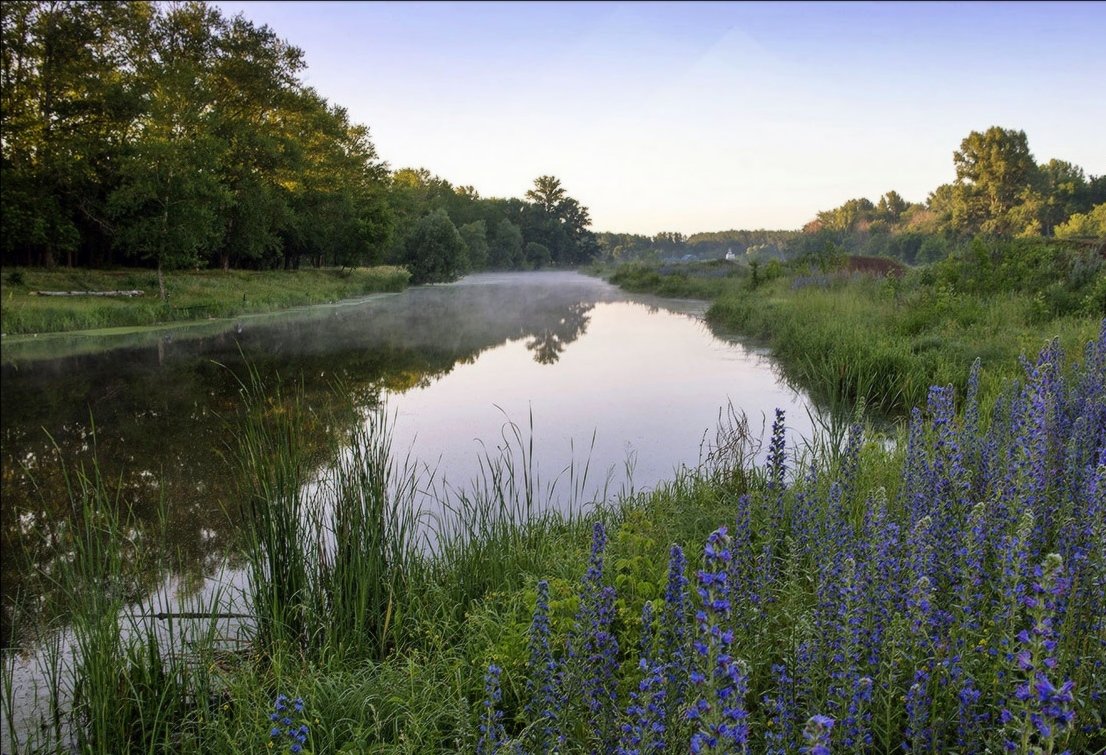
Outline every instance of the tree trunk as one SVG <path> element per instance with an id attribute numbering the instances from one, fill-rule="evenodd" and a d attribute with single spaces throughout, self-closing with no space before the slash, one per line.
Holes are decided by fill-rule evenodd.
<path id="1" fill-rule="evenodd" d="M 167 295 L 164 283 L 164 279 L 162 267 L 162 259 L 164 255 L 168 230 L 169 208 L 170 199 L 169 194 L 169 189 L 173 176 L 173 171 L 172 164 L 170 164 L 166 186 L 166 197 L 164 203 L 163 215 L 162 220 L 163 225 L 162 232 L 162 237 L 157 257 L 157 273 L 160 299 L 163 304 L 167 303 Z"/>

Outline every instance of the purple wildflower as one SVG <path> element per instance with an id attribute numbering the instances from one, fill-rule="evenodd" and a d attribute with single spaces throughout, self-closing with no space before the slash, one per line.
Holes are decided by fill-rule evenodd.
<path id="1" fill-rule="evenodd" d="M 525 710 L 531 722 L 540 724 L 533 727 L 531 747 L 536 751 L 543 752 L 552 751 L 554 746 L 558 707 L 556 685 L 557 665 L 553 657 L 550 643 L 549 590 L 547 580 L 540 580 L 537 585 L 537 597 L 529 635 L 529 659 L 526 683 L 529 697 Z"/>
<path id="2" fill-rule="evenodd" d="M 309 734 L 309 728 L 306 722 L 305 706 L 302 698 L 289 699 L 285 694 L 278 694 L 275 700 L 272 712 L 269 717 L 273 725 L 270 729 L 270 738 L 274 747 L 281 748 L 286 746 L 289 753 L 298 753 L 302 751 Z"/>
<path id="3" fill-rule="evenodd" d="M 833 718 L 823 715 L 816 714 L 809 718 L 804 728 L 803 735 L 807 745 L 801 750 L 808 755 L 830 755 L 830 745 L 832 730 L 835 723 Z"/>
<path id="4" fill-rule="evenodd" d="M 485 687 L 485 697 L 482 704 L 483 708 L 476 749 L 477 755 L 492 755 L 500 751 L 506 740 L 506 735 L 502 723 L 503 713 L 499 708 L 501 697 L 500 679 L 501 668 L 493 663 L 489 665 L 484 677 Z"/>

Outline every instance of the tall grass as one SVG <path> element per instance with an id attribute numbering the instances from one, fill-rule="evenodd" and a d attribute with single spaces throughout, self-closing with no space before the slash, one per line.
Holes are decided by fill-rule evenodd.
<path id="1" fill-rule="evenodd" d="M 441 592 L 436 602 L 448 608 L 454 623 L 462 619 L 469 606 L 492 591 L 517 589 L 551 561 L 549 550 L 562 547 L 565 532 L 585 532 L 581 519 L 583 512 L 601 507 L 607 498 L 608 479 L 589 499 L 590 445 L 582 459 L 576 459 L 574 448 L 569 464 L 550 479 L 542 478 L 533 447 L 534 430 L 532 414 L 526 428 L 509 421 L 504 425 L 502 443 L 494 453 L 486 448 L 478 461 L 479 475 L 467 485 L 451 487 L 444 484 L 435 492 L 439 510 L 431 521 L 427 579 Z"/>
<path id="2" fill-rule="evenodd" d="M 285 398 L 279 386 L 264 386 L 253 372 L 248 385 L 243 385 L 248 417 L 238 443 L 248 505 L 247 548 L 250 576 L 250 603 L 258 621 L 258 647 L 274 655 L 290 650 L 317 658 L 330 655 L 339 660 L 380 660 L 396 645 L 402 613 L 419 558 L 416 480 L 411 466 L 398 464 L 392 454 L 390 427 L 383 407 L 370 409 L 341 449 L 335 449 L 321 470 L 308 451 L 304 425 L 309 409 L 298 394 Z"/>
<path id="3" fill-rule="evenodd" d="M 327 530 L 333 537 L 333 546 L 324 549 L 318 572 L 325 597 L 323 608 L 331 617 L 324 645 L 341 657 L 366 657 L 380 661 L 396 646 L 402 606 L 413 587 L 412 572 L 417 564 L 417 539 L 419 516 L 414 496 L 416 479 L 410 466 L 398 466 L 393 456 L 390 425 L 383 409 L 376 409 L 354 432 L 351 444 L 333 469 L 332 511 Z"/>
<path id="4" fill-rule="evenodd" d="M 802 261 L 766 265 L 765 275 L 752 275 L 742 266 L 718 263 L 657 266 L 633 262 L 601 273 L 626 290 L 711 299 L 707 319 L 711 325 L 768 343 L 789 380 L 809 391 L 819 403 L 852 405 L 863 399 L 873 411 L 893 418 L 924 402 L 930 385 L 952 385 L 962 392 L 966 389 L 966 366 L 981 359 L 981 396 L 995 398 L 1004 382 L 1017 376 L 1017 356 L 1036 351 L 1042 336 L 1057 337 L 1069 353 L 1095 336 L 1098 319 L 1106 314 L 1106 265 L 1095 251 L 1037 241 L 976 239 L 958 255 L 927 268 L 912 269 L 902 277 L 882 278 L 844 270 L 819 270 Z"/>
<path id="5" fill-rule="evenodd" d="M 983 364 L 981 395 L 993 399 L 1005 381 L 1016 376 L 1017 355 L 1036 349 L 1042 333 L 1058 337 L 1069 353 L 1093 338 L 1098 323 L 1094 316 L 1066 315 L 1042 319 L 1034 296 L 1027 294 L 982 295 L 921 286 L 913 289 L 899 281 L 847 278 L 816 283 L 782 278 L 753 291 L 733 291 L 714 301 L 706 317 L 714 325 L 767 341 L 788 378 L 809 389 L 820 401 L 853 403 L 863 398 L 873 410 L 895 415 L 924 402 L 930 385 L 954 385 L 962 393 L 966 388 L 966 367 L 979 357 Z"/>
<path id="6" fill-rule="evenodd" d="M 376 409 L 352 435 L 348 451 L 311 449 L 299 432 L 303 422 L 327 421 L 274 387 L 246 383 L 249 418 L 239 459 L 250 496 L 249 597 L 257 614 L 250 654 L 226 659 L 200 641 L 202 667 L 165 651 L 163 637 L 122 631 L 123 592 L 102 588 L 72 620 L 88 658 L 75 664 L 72 729 L 61 730 L 88 751 L 242 752 L 263 750 L 271 741 L 269 715 L 278 692 L 304 699 L 313 752 L 549 752 L 540 742 L 559 741 L 560 752 L 685 752 L 695 748 L 784 753 L 824 745 L 836 752 L 1094 752 L 1106 745 L 1102 676 L 1106 662 L 1103 492 L 1106 488 L 1106 321 L 1074 370 L 1056 342 L 1026 363 L 1023 379 L 987 399 L 973 369 L 964 396 L 940 386 L 886 444 L 857 416 L 827 425 L 827 437 L 801 450 L 784 447 L 784 417 L 776 417 L 766 466 L 748 469 L 750 434 L 735 420 L 699 470 L 687 470 L 656 490 L 589 511 L 558 515 L 533 469 L 533 451 L 522 428 L 508 429 L 509 456 L 486 455 L 482 483 L 448 501 L 465 522 L 437 529 L 428 541 L 413 491 L 422 485 L 391 458 L 385 412 Z M 73 486 L 74 520 L 86 545 L 71 583 L 112 586 L 128 573 L 126 506 L 94 474 Z M 559 479 L 572 490 L 588 490 L 584 470 Z"/>
<path id="7" fill-rule="evenodd" d="M 166 573 L 172 562 L 164 550 L 165 532 L 145 532 L 128 502 L 124 484 L 105 479 L 94 459 L 90 467 L 63 468 L 69 512 L 53 568 L 41 575 L 62 603 L 64 623 L 43 630 L 35 656 L 45 687 L 32 691 L 39 701 L 37 721 L 16 714 L 14 655 L 6 672 L 4 688 L 4 718 L 12 751 L 116 753 L 174 750 L 199 719 L 197 714 L 208 706 L 216 688 L 208 663 L 219 634 L 216 615 L 192 617 L 184 628 L 156 622 L 144 597 L 150 577 Z M 37 708 L 24 699 L 22 709 Z"/>

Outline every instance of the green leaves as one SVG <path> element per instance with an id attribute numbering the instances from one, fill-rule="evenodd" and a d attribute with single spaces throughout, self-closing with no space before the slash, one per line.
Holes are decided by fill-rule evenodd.
<path id="1" fill-rule="evenodd" d="M 114 262 L 113 255 L 166 268 L 207 265 L 265 267 L 296 266 L 304 254 L 315 264 L 353 266 L 378 257 L 394 226 L 384 192 L 385 170 L 364 126 L 351 123 L 345 110 L 331 105 L 297 78 L 304 67 L 302 52 L 244 17 L 225 18 L 216 7 L 202 2 L 171 4 L 21 2 L 2 5 L 2 130 L 0 170 L 3 186 L 2 250 L 4 264 L 55 264 L 62 253 L 70 264 L 93 265 Z"/>
<path id="2" fill-rule="evenodd" d="M 455 279 L 464 271 L 465 257 L 465 245 L 460 234 L 444 210 L 438 209 L 423 217 L 408 237 L 405 245 L 406 263 L 415 283 L 447 282 Z"/>

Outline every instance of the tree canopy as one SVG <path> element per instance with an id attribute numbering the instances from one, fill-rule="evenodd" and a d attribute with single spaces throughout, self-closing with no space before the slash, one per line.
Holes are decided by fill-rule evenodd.
<path id="1" fill-rule="evenodd" d="M 472 185 L 455 186 L 423 168 L 389 169 L 378 154 L 367 127 L 351 121 L 345 109 L 327 101 L 300 79 L 305 66 L 302 51 L 240 15 L 229 18 L 208 3 L 17 1 L 0 4 L 2 34 L 0 144 L 0 260 L 5 264 L 110 266 L 125 263 L 159 268 L 297 268 L 302 263 L 345 267 L 388 261 L 413 265 L 413 270 L 435 279 L 469 269 L 580 264 L 598 252 L 587 211 L 553 176 L 540 176 L 524 199 L 483 198 Z M 463 241 L 457 267 L 440 265 L 440 243 L 420 251 L 418 239 L 445 238 L 443 217 Z M 524 254 L 529 243 L 545 248 L 549 254 Z"/>
<path id="2" fill-rule="evenodd" d="M 764 258 L 800 255 L 828 247 L 894 256 L 910 263 L 935 259 L 971 236 L 1069 236 L 1093 232 L 1096 208 L 1106 201 L 1106 176 L 1087 176 L 1079 166 L 1056 158 L 1037 164 L 1024 131 L 994 126 L 967 134 L 953 154 L 954 182 L 935 188 L 924 202 L 910 202 L 891 189 L 875 200 L 858 196 L 817 214 L 801 231 L 734 230 L 691 234 L 669 231 L 650 236 L 591 232 L 591 213 L 555 175 L 539 175 L 520 198 L 483 197 L 471 185 L 456 185 L 424 168 L 391 169 L 379 156 L 368 129 L 303 82 L 304 54 L 271 30 L 202 2 L 79 2 L 75 0 L 15 0 L 0 4 L 0 260 L 5 265 L 144 265 L 154 268 L 297 268 L 302 264 L 348 267 L 385 262 L 408 264 L 432 277 L 470 270 L 576 266 L 602 255 L 609 258 L 743 255 Z M 420 259 L 418 240 L 444 235 L 443 216 L 461 240 L 461 256 L 446 272 Z"/>
<path id="3" fill-rule="evenodd" d="M 952 154 L 956 181 L 936 187 L 924 202 L 907 202 L 895 191 L 886 192 L 875 204 L 865 198 L 850 199 L 837 208 L 820 212 L 804 229 L 804 233 L 788 245 L 788 254 L 795 255 L 830 244 L 848 252 L 891 256 L 912 264 L 934 262 L 978 235 L 1000 238 L 1027 237 L 1071 238 L 1093 236 L 1092 208 L 1106 201 L 1106 176 L 1087 176 L 1081 168 L 1067 161 L 1054 158 L 1038 165 L 1023 131 L 993 126 L 983 131 L 972 131 Z"/>

